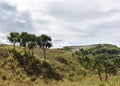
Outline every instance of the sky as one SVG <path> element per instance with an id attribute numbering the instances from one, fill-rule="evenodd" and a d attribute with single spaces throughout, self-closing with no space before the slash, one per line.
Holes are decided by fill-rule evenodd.
<path id="1" fill-rule="evenodd" d="M 74 45 L 81 45 L 98 44 L 102 43 L 103 44 L 112 44 L 116 45 L 120 47 L 120 0 L 0 0 L 0 44 L 4 43 L 6 44 L 10 42 L 7 40 L 7 36 L 8 36 L 10 32 L 22 32 L 26 31 L 29 33 L 33 33 L 37 35 L 38 36 L 42 34 L 46 34 L 50 36 L 51 36 L 53 45 L 53 47 L 60 47 Z"/>

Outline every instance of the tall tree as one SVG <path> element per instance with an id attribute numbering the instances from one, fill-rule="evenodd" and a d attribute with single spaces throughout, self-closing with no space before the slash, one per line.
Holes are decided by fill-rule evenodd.
<path id="1" fill-rule="evenodd" d="M 29 40 L 28 45 L 29 50 L 32 50 L 32 57 L 34 53 L 34 49 L 36 46 L 36 36 L 33 34 L 27 34 L 29 35 L 29 39 L 28 42 Z"/>
<path id="2" fill-rule="evenodd" d="M 26 49 L 24 50 L 25 52 L 26 55 L 27 46 L 29 41 L 29 36 L 27 32 L 22 32 L 20 35 L 20 45 L 24 47 Z"/>
<path id="3" fill-rule="evenodd" d="M 17 32 L 11 32 L 9 36 L 7 37 L 10 42 L 13 43 L 14 47 L 14 52 L 15 50 L 16 41 L 17 42 L 21 41 L 20 40 L 19 33 Z"/>
<path id="4" fill-rule="evenodd" d="M 37 37 L 37 42 L 38 46 L 43 48 L 44 58 L 45 61 L 46 59 L 46 49 L 52 47 L 52 45 L 51 41 L 52 41 L 51 37 L 44 34 L 40 35 L 42 36 Z"/>
<path id="5" fill-rule="evenodd" d="M 38 47 L 41 48 L 42 45 L 41 38 L 39 35 L 37 38 L 37 46 L 40 46 Z M 39 48 L 39 51 L 41 50 Z"/>

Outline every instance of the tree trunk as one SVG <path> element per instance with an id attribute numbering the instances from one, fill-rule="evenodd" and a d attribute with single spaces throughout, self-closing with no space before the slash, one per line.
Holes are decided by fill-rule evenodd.
<path id="1" fill-rule="evenodd" d="M 108 78 L 108 73 L 106 71 L 105 76 L 105 82 L 107 82 Z"/>
<path id="2" fill-rule="evenodd" d="M 40 52 L 40 47 L 38 53 L 40 55 L 41 55 Z M 40 56 L 39 57 L 40 59 Z"/>
<path id="3" fill-rule="evenodd" d="M 14 52 L 15 50 L 15 41 L 14 43 Z"/>
<path id="4" fill-rule="evenodd" d="M 40 48 L 39 51 L 40 53 Z M 39 55 L 40 55 L 40 54 L 39 53 Z"/>
<path id="5" fill-rule="evenodd" d="M 102 81 L 102 77 L 100 72 L 98 72 L 99 77 L 100 81 Z"/>
<path id="6" fill-rule="evenodd" d="M 32 50 L 32 58 L 34 54 L 34 47 Z"/>
<path id="7" fill-rule="evenodd" d="M 29 55 L 30 57 L 30 52 L 31 50 L 29 48 Z"/>
<path id="8" fill-rule="evenodd" d="M 43 47 L 44 59 L 45 62 L 46 60 L 46 52 L 45 47 Z"/>
<path id="9" fill-rule="evenodd" d="M 26 54 L 26 45 L 25 47 L 25 56 Z"/>

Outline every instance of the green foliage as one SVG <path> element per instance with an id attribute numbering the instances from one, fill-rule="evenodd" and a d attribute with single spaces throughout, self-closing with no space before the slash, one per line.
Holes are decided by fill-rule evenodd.
<path id="1" fill-rule="evenodd" d="M 66 46 L 61 49 L 71 51 L 73 49 L 68 46 Z"/>
<path id="2" fill-rule="evenodd" d="M 52 41 L 51 37 L 44 34 L 40 35 L 42 36 L 37 37 L 37 44 L 38 46 L 43 48 L 44 56 L 44 60 L 46 60 L 46 49 L 52 47 L 52 45 L 51 41 Z"/>
<path id="3" fill-rule="evenodd" d="M 29 40 L 29 36 L 27 32 L 22 32 L 20 35 L 20 46 L 22 46 L 26 49 L 24 49 L 25 55 L 26 53 L 27 44 Z"/>
<path id="4" fill-rule="evenodd" d="M 55 71 L 48 62 L 44 61 L 42 64 L 42 73 L 43 77 L 45 80 L 50 79 L 61 80 L 62 76 L 58 75 L 60 74 L 56 72 Z"/>
<path id="5" fill-rule="evenodd" d="M 60 55 L 56 57 L 57 60 L 62 63 L 67 65 L 68 64 L 68 60 L 63 56 L 60 56 Z"/>
<path id="6" fill-rule="evenodd" d="M 16 42 L 19 42 L 20 46 L 23 46 L 24 47 L 24 51 L 25 55 L 29 53 L 30 56 L 30 51 L 32 51 L 32 57 L 34 53 L 34 48 L 38 46 L 43 48 L 44 56 L 44 60 L 46 60 L 46 49 L 50 48 L 51 46 L 52 48 L 52 43 L 51 42 L 52 40 L 50 36 L 43 34 L 37 37 L 36 36 L 35 34 L 31 34 L 26 32 L 22 32 L 20 35 L 18 32 L 11 32 L 9 37 L 8 35 L 8 40 L 12 42 L 14 45 L 14 52 L 15 50 L 15 46 Z M 29 50 L 29 52 L 27 52 L 27 47 Z"/>
<path id="7" fill-rule="evenodd" d="M 20 37 L 18 32 L 11 32 L 9 36 L 8 35 L 8 40 L 12 43 L 14 44 L 14 49 L 15 51 L 15 46 L 16 42 L 20 42 Z"/>
<path id="8" fill-rule="evenodd" d="M 29 56 L 30 54 L 30 50 L 32 50 L 32 57 L 34 53 L 34 48 L 37 47 L 36 41 L 37 39 L 35 35 L 33 34 L 28 34 L 29 36 L 28 44 L 29 52 Z"/>
<path id="9" fill-rule="evenodd" d="M 116 75 L 117 72 L 119 67 L 118 64 L 119 66 L 119 61 L 116 65 L 116 61 L 119 60 L 120 49 L 115 46 L 109 45 L 99 45 L 94 48 L 88 49 L 85 50 L 83 49 L 79 50 L 81 51 L 76 52 L 76 54 L 79 60 L 81 65 L 87 69 L 93 71 L 99 75 L 101 81 L 102 79 L 102 73 L 105 73 L 106 74 L 105 79 L 106 82 L 108 78 L 108 74 L 112 74 Z"/>
<path id="10" fill-rule="evenodd" d="M 18 61 L 21 67 L 23 67 L 26 72 L 28 76 L 33 76 L 31 75 L 39 76 L 41 74 L 40 61 L 34 57 L 27 55 L 27 54 L 22 56 L 20 53 L 16 52 L 14 54 L 14 58 Z"/>

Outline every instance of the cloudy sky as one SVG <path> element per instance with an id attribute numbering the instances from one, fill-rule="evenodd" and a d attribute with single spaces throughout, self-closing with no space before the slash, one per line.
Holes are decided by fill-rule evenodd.
<path id="1" fill-rule="evenodd" d="M 37 35 L 44 34 L 46 34 L 52 37 L 53 41 L 53 46 L 56 47 L 60 47 L 68 45 L 83 45 L 94 44 L 105 43 L 114 44 L 120 47 L 120 0 L 0 0 L 0 43 L 8 43 L 7 38 L 6 36 L 11 32 L 17 31 L 19 32 L 26 31 L 30 33 L 33 33 Z"/>

